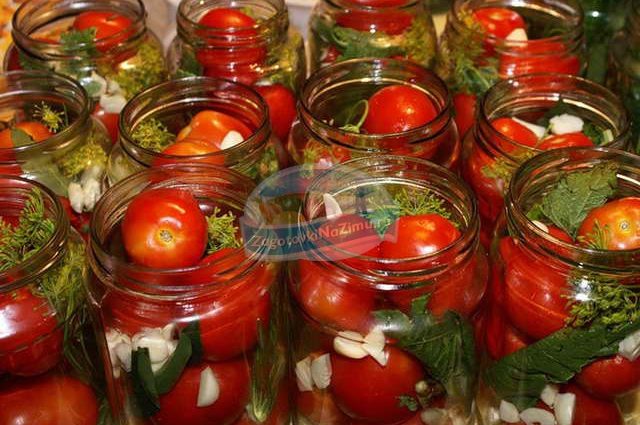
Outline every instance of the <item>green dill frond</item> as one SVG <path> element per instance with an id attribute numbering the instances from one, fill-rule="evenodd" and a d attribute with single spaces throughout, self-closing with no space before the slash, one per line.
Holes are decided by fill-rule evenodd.
<path id="1" fill-rule="evenodd" d="M 592 232 L 591 232 L 585 236 L 578 236 L 577 240 L 586 246 L 591 249 L 600 250 L 607 250 L 611 239 L 611 233 L 610 229 L 608 225 L 601 226 L 598 220 L 595 220 Z"/>
<path id="2" fill-rule="evenodd" d="M 237 232 L 238 228 L 235 226 L 236 216 L 230 211 L 221 215 L 219 207 L 215 207 L 213 213 L 207 218 L 208 228 L 208 242 L 207 253 L 211 254 L 225 248 L 237 248 L 241 247 L 241 243 L 237 236 Z"/>
<path id="3" fill-rule="evenodd" d="M 44 102 L 41 102 L 41 104 L 34 107 L 33 117 L 37 119 L 49 129 L 52 133 L 57 133 L 65 128 L 68 124 L 68 118 L 65 111 L 56 111 L 50 106 Z"/>
<path id="4" fill-rule="evenodd" d="M 78 175 L 93 165 L 105 166 L 107 159 L 107 154 L 101 145 L 96 141 L 92 139 L 86 143 L 75 149 L 67 153 L 56 161 L 56 164 L 64 176 L 68 178 L 72 178 Z"/>
<path id="5" fill-rule="evenodd" d="M 136 144 L 141 147 L 156 152 L 161 152 L 175 142 L 176 136 L 170 132 L 164 123 L 154 118 L 147 118 L 136 125 L 133 129 L 131 137 Z"/>
<path id="6" fill-rule="evenodd" d="M 409 191 L 404 188 L 394 196 L 394 201 L 398 207 L 400 216 L 408 216 L 428 214 L 437 214 L 447 219 L 451 219 L 451 212 L 445 206 L 444 200 L 434 193 L 427 190 L 413 191 Z"/>
<path id="7" fill-rule="evenodd" d="M 415 16 L 409 29 L 403 34 L 402 47 L 405 52 L 406 57 L 415 62 L 419 63 L 424 66 L 430 65 L 435 55 L 436 47 L 436 41 L 433 34 L 430 30 L 430 26 L 426 16 L 420 15 Z"/>
<path id="8" fill-rule="evenodd" d="M 201 64 L 197 59 L 195 53 L 192 48 L 183 48 L 182 55 L 179 67 L 175 73 L 174 78 L 182 78 L 194 76 L 199 76 L 203 74 L 203 68 Z"/>
<path id="9" fill-rule="evenodd" d="M 121 68 L 111 78 L 116 81 L 124 93 L 125 98 L 129 99 L 149 87 L 167 79 L 167 73 L 164 58 L 160 49 L 149 43 L 143 43 L 139 47 L 136 55 L 127 61 L 131 64 Z"/>
<path id="10" fill-rule="evenodd" d="M 73 54 L 83 53 L 91 55 L 96 54 L 97 50 L 95 46 L 95 39 L 97 31 L 95 27 L 91 27 L 84 30 L 70 30 L 65 32 L 60 35 L 60 45 L 63 52 Z"/>

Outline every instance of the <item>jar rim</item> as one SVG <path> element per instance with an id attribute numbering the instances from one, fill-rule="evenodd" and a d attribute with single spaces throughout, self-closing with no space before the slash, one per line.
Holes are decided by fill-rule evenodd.
<path id="1" fill-rule="evenodd" d="M 323 0 L 323 2 L 335 9 L 343 10 L 370 11 L 370 12 L 377 11 L 383 12 L 386 11 L 400 11 L 413 8 L 419 4 L 420 0 L 406 0 L 406 2 L 400 5 L 385 6 L 369 5 L 366 4 L 343 0 Z"/>

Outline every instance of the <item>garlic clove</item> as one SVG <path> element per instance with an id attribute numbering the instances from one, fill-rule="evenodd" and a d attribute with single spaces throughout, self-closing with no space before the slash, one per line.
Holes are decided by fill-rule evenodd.
<path id="1" fill-rule="evenodd" d="M 161 363 L 169 357 L 169 351 L 166 340 L 163 338 L 160 328 L 156 329 L 151 329 L 135 335 L 132 340 L 133 350 L 136 350 L 140 348 L 148 348 L 150 360 L 153 363 Z"/>
<path id="2" fill-rule="evenodd" d="M 379 347 L 371 345 L 367 343 L 363 343 L 362 347 L 367 354 L 368 354 L 377 362 L 383 367 L 387 365 L 388 361 L 389 353 L 385 351 Z"/>
<path id="3" fill-rule="evenodd" d="M 340 331 L 337 336 L 354 341 L 360 342 L 364 342 L 364 338 L 360 333 L 353 331 Z"/>
<path id="4" fill-rule="evenodd" d="M 232 130 L 226 134 L 221 142 L 220 147 L 222 150 L 231 148 L 243 142 L 244 140 L 243 136 L 239 132 Z"/>
<path id="5" fill-rule="evenodd" d="M 326 218 L 330 220 L 337 218 L 342 215 L 342 211 L 340 206 L 335 198 L 330 194 L 326 193 L 322 195 L 325 208 Z"/>
<path id="6" fill-rule="evenodd" d="M 368 352 L 363 348 L 363 343 L 349 339 L 340 336 L 336 336 L 333 341 L 333 347 L 336 352 L 346 357 L 354 359 L 361 359 L 367 356 Z"/>
<path id="7" fill-rule="evenodd" d="M 117 114 L 121 112 L 127 102 L 124 96 L 120 94 L 109 94 L 105 93 L 100 96 L 99 103 L 101 107 L 106 113 L 110 113 Z"/>
<path id="8" fill-rule="evenodd" d="M 541 400 L 547 405 L 551 407 L 553 406 L 555 399 L 558 394 L 558 387 L 555 385 L 546 385 L 542 391 L 540 397 Z"/>
<path id="9" fill-rule="evenodd" d="M 511 32 L 507 35 L 506 40 L 511 41 L 528 41 L 528 37 L 526 31 L 522 28 L 516 28 Z"/>
<path id="10" fill-rule="evenodd" d="M 629 335 L 619 342 L 618 351 L 620 355 L 630 361 L 636 361 L 640 356 L 640 331 L 637 331 Z"/>
<path id="11" fill-rule="evenodd" d="M 214 404 L 220 396 L 220 389 L 219 384 L 211 368 L 208 366 L 201 371 L 197 402 L 197 407 L 206 407 Z"/>
<path id="12" fill-rule="evenodd" d="M 127 372 L 131 372 L 131 345 L 125 342 L 121 342 L 114 347 L 114 352 L 115 356 L 120 364 Z"/>
<path id="13" fill-rule="evenodd" d="M 509 402 L 505 400 L 502 400 L 499 407 L 499 415 L 500 419 L 504 422 L 511 423 L 516 423 L 520 422 L 520 415 L 517 408 L 514 404 Z"/>
<path id="14" fill-rule="evenodd" d="M 575 394 L 571 393 L 563 393 L 557 395 L 555 399 L 554 405 L 554 409 L 555 417 L 557 421 L 558 425 L 572 425 L 574 415 L 576 398 Z"/>
<path id="15" fill-rule="evenodd" d="M 318 389 L 325 389 L 330 385 L 332 373 L 331 359 L 329 354 L 324 354 L 314 359 L 311 363 L 311 375 L 313 382 Z"/>
<path id="16" fill-rule="evenodd" d="M 569 114 L 562 114 L 553 117 L 549 120 L 549 124 L 550 130 L 554 135 L 560 135 L 579 132 L 583 131 L 584 121 L 580 117 Z"/>
<path id="17" fill-rule="evenodd" d="M 529 122 L 516 117 L 512 117 L 513 120 L 525 127 L 534 133 L 538 139 L 540 139 L 544 136 L 546 132 L 546 128 Z"/>
<path id="18" fill-rule="evenodd" d="M 374 347 L 379 347 L 380 351 L 384 348 L 386 342 L 386 338 L 383 332 L 380 328 L 376 327 L 364 337 L 364 343 Z"/>
<path id="19" fill-rule="evenodd" d="M 555 419 L 554 415 L 550 412 L 546 410 L 538 408 L 528 408 L 520 413 L 520 419 L 527 425 L 555 425 Z"/>
<path id="20" fill-rule="evenodd" d="M 303 359 L 297 362 L 295 369 L 296 379 L 299 391 L 302 392 L 313 391 L 313 380 L 311 372 L 311 360 L 308 356 Z"/>
<path id="21" fill-rule="evenodd" d="M 175 323 L 170 323 L 166 325 L 161 329 L 161 334 L 164 339 L 168 341 L 171 340 L 176 339 L 175 337 L 177 333 L 177 327 Z"/>
<path id="22" fill-rule="evenodd" d="M 420 418 L 422 422 L 426 425 L 439 425 L 443 424 L 446 418 L 446 413 L 444 409 L 434 408 L 428 408 L 423 410 L 420 414 Z"/>

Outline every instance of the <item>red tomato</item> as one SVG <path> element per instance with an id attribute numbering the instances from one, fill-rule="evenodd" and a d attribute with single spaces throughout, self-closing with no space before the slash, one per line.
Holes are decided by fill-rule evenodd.
<path id="1" fill-rule="evenodd" d="M 411 418 L 414 414 L 406 407 L 400 405 L 399 396 L 412 396 L 416 399 L 415 384 L 424 379 L 424 373 L 421 365 L 416 359 L 399 349 L 392 346 L 387 346 L 388 362 L 386 366 L 382 366 L 369 356 L 362 359 L 352 359 L 333 353 L 331 355 L 332 375 L 330 389 L 334 396 L 336 403 L 346 414 L 355 419 L 383 424 L 397 423 Z"/>
<path id="2" fill-rule="evenodd" d="M 269 116 L 273 132 L 282 141 L 286 141 L 290 130 L 296 115 L 296 100 L 294 94 L 287 88 L 279 83 L 272 85 L 264 85 L 256 86 L 255 89 L 263 97 L 267 104 L 269 109 Z"/>
<path id="3" fill-rule="evenodd" d="M 126 41 L 131 34 L 132 23 L 130 19 L 125 16 L 113 12 L 99 11 L 87 11 L 77 15 L 73 23 L 73 29 L 80 31 L 95 28 L 96 32 L 95 39 L 96 48 L 102 52 L 107 52 L 121 43 Z"/>
<path id="4" fill-rule="evenodd" d="M 593 142 L 584 133 L 578 132 L 580 133 L 572 133 L 550 136 L 543 139 L 538 146 L 539 149 L 544 150 L 548 150 L 569 147 L 588 147 L 593 146 Z"/>
<path id="5" fill-rule="evenodd" d="M 349 0 L 345 3 L 375 8 L 376 7 L 397 7 L 402 6 L 408 2 L 405 0 Z"/>
<path id="6" fill-rule="evenodd" d="M 474 124 L 475 120 L 477 102 L 477 98 L 474 94 L 459 93 L 453 96 L 453 104 L 455 111 L 454 119 L 458 128 L 461 137 L 463 137 Z"/>
<path id="7" fill-rule="evenodd" d="M 199 139 L 210 143 L 220 150 L 222 149 L 220 144 L 229 131 L 235 131 L 241 134 L 244 139 L 249 138 L 252 134 L 252 130 L 241 121 L 233 116 L 220 112 L 212 110 L 205 110 L 196 114 L 191 120 L 188 126 L 182 129 L 177 136 L 176 141 L 180 141 L 187 138 L 192 139 Z"/>
<path id="8" fill-rule="evenodd" d="M 127 253 L 135 263 L 154 268 L 177 268 L 193 266 L 200 260 L 206 247 L 208 235 L 206 219 L 193 195 L 185 190 L 164 188 L 143 191 L 135 197 L 128 207 L 122 223 L 122 234 L 124 246 Z"/>
<path id="9" fill-rule="evenodd" d="M 255 19 L 236 9 L 228 8 L 215 8 L 210 10 L 200 18 L 199 23 L 200 25 L 212 28 L 221 29 L 227 29 L 232 28 L 236 29 L 241 28 L 252 27 L 256 25 Z M 255 30 L 250 30 L 248 29 L 241 31 L 241 34 L 255 34 Z"/>
<path id="10" fill-rule="evenodd" d="M 362 128 L 369 134 L 387 134 L 405 132 L 422 126 L 430 122 L 436 117 L 438 112 L 432 100 L 421 90 L 405 85 L 390 85 L 379 90 L 369 98 L 369 108 L 367 116 Z"/>
<path id="11" fill-rule="evenodd" d="M 535 73 L 552 73 L 576 75 L 580 72 L 581 66 L 579 58 L 574 54 L 567 52 L 566 46 L 561 42 L 546 40 L 531 40 L 527 42 L 521 47 L 500 53 L 499 62 L 499 76 L 504 79 L 516 76 Z"/>
<path id="12" fill-rule="evenodd" d="M 595 397 L 599 398 L 608 399 L 622 395 L 636 389 L 640 384 L 640 358 L 634 361 L 630 361 L 618 355 L 616 356 L 597 360 L 583 368 L 581 372 L 575 377 L 576 383 L 580 385 L 583 389 Z"/>
<path id="13" fill-rule="evenodd" d="M 590 396 L 576 384 L 568 384 L 561 387 L 560 392 L 565 393 L 569 392 L 575 394 L 576 398 L 572 425 L 623 425 L 623 420 L 621 412 L 617 404 L 613 401 L 601 400 Z"/>
<path id="14" fill-rule="evenodd" d="M 412 25 L 413 19 L 412 14 L 401 10 L 375 10 L 358 9 L 354 10 L 348 10 L 336 16 L 336 22 L 338 26 L 349 28 L 359 31 L 370 33 L 371 32 L 382 32 L 391 35 L 397 35 L 402 33 Z"/>
<path id="15" fill-rule="evenodd" d="M 0 323 L 2 323 L 2 330 L 0 334 L 0 372 L 7 372 L 12 374 L 29 376 L 43 373 L 55 366 L 62 359 L 62 348 L 63 336 L 62 331 L 55 316 L 55 312 L 45 298 L 34 295 L 28 287 L 23 287 L 11 292 L 0 293 Z"/>
<path id="16" fill-rule="evenodd" d="M 343 214 L 338 217 L 329 220 L 320 226 L 317 231 L 319 238 L 316 245 L 328 258 L 348 264 L 356 267 L 364 261 L 358 258 L 360 255 L 377 258 L 381 240 L 372 223 L 368 220 L 356 214 Z"/>
<path id="17" fill-rule="evenodd" d="M 626 197 L 608 202 L 601 206 L 591 210 L 579 228 L 577 235 L 587 241 L 591 241 L 595 234 L 596 223 L 605 233 L 606 250 L 628 250 L 640 248 L 640 197 Z"/>
<path id="18" fill-rule="evenodd" d="M 511 141 L 530 147 L 535 147 L 538 143 L 538 137 L 529 129 L 511 118 L 504 117 L 493 120 L 491 124 L 493 128 Z M 508 152 L 514 148 L 501 140 L 496 140 L 496 145 L 501 146 Z"/>
<path id="19" fill-rule="evenodd" d="M 557 239 L 561 241 L 569 243 L 573 243 L 574 242 L 571 236 L 563 230 L 554 225 L 547 224 L 548 232 L 548 234 Z"/>
<path id="20" fill-rule="evenodd" d="M 12 148 L 16 146 L 12 139 L 11 135 L 12 129 L 17 129 L 21 130 L 31 137 L 34 142 L 40 142 L 47 139 L 53 135 L 46 126 L 39 122 L 35 121 L 24 121 L 15 124 L 12 128 L 8 128 L 0 131 L 0 148 Z"/>
<path id="21" fill-rule="evenodd" d="M 506 321 L 503 314 L 494 307 L 491 312 L 487 315 L 485 335 L 484 338 L 487 351 L 494 360 L 498 360 L 504 357 L 528 346 L 529 342 L 526 337 L 508 323 Z"/>
<path id="22" fill-rule="evenodd" d="M 156 166 L 186 162 L 192 163 L 193 162 L 204 163 L 216 165 L 224 165 L 224 156 L 220 155 L 209 155 L 221 151 L 216 145 L 203 140 L 197 139 L 187 138 L 174 143 L 163 150 L 161 154 L 172 157 L 159 156 L 154 159 L 153 166 Z"/>
<path id="23" fill-rule="evenodd" d="M 117 142 L 119 133 L 119 114 L 113 113 L 108 113 L 103 110 L 101 106 L 97 103 L 93 111 L 92 115 L 96 118 L 103 124 L 107 131 L 113 143 Z"/>
<path id="24" fill-rule="evenodd" d="M 333 395 L 327 390 L 316 390 L 312 391 L 298 392 L 296 398 L 298 414 L 306 419 L 312 424 L 335 425 L 342 425 L 348 423 L 349 419 L 340 409 L 336 404 Z"/>
<path id="25" fill-rule="evenodd" d="M 373 319 L 371 315 L 374 305 L 374 292 L 352 286 L 355 282 L 348 281 L 346 277 L 333 276 L 319 264 L 313 261 L 301 260 L 297 264 L 299 275 L 299 287 L 296 292 L 296 297 L 304 311 L 314 319 L 322 324 L 338 328 L 363 332 L 367 332 Z"/>
<path id="26" fill-rule="evenodd" d="M 73 210 L 67 197 L 58 196 L 58 198 L 62 204 L 65 211 L 70 221 L 71 226 L 75 228 L 81 235 L 86 242 L 88 236 L 90 224 L 91 217 L 91 213 L 77 213 Z"/>
<path id="27" fill-rule="evenodd" d="M 69 376 L 50 374 L 46 374 L 35 377 L 15 379 L 6 382 L 0 386 L 0 423 L 4 425 L 19 425 L 23 424 L 44 425 L 96 425 L 98 421 L 98 403 L 92 389 L 82 382 Z"/>
<path id="28" fill-rule="evenodd" d="M 195 366 L 187 366 L 184 370 L 178 381 L 170 392 L 160 397 L 160 411 L 152 417 L 155 424 L 160 425 L 175 425 L 181 423 L 192 425 L 230 425 L 242 415 L 249 400 L 250 372 L 245 358 L 226 362 L 205 362 Z M 219 386 L 219 396 L 215 403 L 205 407 L 197 407 L 197 403 L 201 372 L 207 367 L 211 368 Z"/>
<path id="29" fill-rule="evenodd" d="M 479 23 L 487 33 L 496 37 L 504 39 L 514 30 L 519 28 L 524 29 L 526 28 L 524 18 L 515 11 L 507 8 L 495 7 L 487 7 L 474 10 L 473 15 L 474 19 Z"/>

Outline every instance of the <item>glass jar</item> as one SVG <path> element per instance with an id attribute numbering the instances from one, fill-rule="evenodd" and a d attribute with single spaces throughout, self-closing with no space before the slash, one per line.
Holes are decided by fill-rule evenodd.
<path id="1" fill-rule="evenodd" d="M 94 102 L 91 106 L 92 113 L 105 124 L 114 142 L 117 137 L 117 123 L 118 115 L 126 101 L 142 90 L 166 79 L 167 73 L 162 47 L 156 36 L 147 29 L 145 23 L 146 12 L 142 0 L 87 0 L 80 3 L 73 0 L 31 0 L 22 4 L 14 14 L 12 24 L 13 45 L 5 57 L 4 69 L 51 70 L 64 74 L 79 81 L 87 91 Z"/>
<path id="2" fill-rule="evenodd" d="M 169 61 L 172 73 L 178 77 L 202 75 L 212 77 L 224 78 L 250 85 L 256 84 L 260 85 L 281 84 L 296 93 L 305 78 L 306 66 L 303 41 L 301 35 L 294 29 L 289 27 L 288 11 L 283 0 L 244 0 L 232 2 L 228 0 L 183 0 L 178 7 L 177 21 L 178 35 L 170 46 Z M 231 7 L 237 14 L 242 13 L 248 22 L 254 21 L 254 25 L 246 27 L 217 28 L 201 24 L 200 20 L 209 12 L 216 9 L 224 9 L 228 11 Z M 233 19 L 228 17 L 228 22 L 243 22 L 237 17 Z M 220 17 L 221 22 L 226 18 Z"/>
<path id="3" fill-rule="evenodd" d="M 44 418 L 52 424 L 97 424 L 98 411 L 102 396 L 99 387 L 94 387 L 101 372 L 92 361 L 95 357 L 82 284 L 85 257 L 83 241 L 78 233 L 71 229 L 64 209 L 54 193 L 39 183 L 19 177 L 1 175 L 0 180 L 0 210 L 2 229 L 2 241 L 0 265 L 0 320 L 2 327 L 0 339 L 0 422 L 5 424 L 24 423 L 40 423 Z"/>
<path id="4" fill-rule="evenodd" d="M 555 423 L 582 424 L 637 424 L 640 420 L 640 411 L 636 402 L 640 383 L 640 361 L 635 360 L 639 327 L 637 304 L 640 275 L 640 245 L 620 251 L 601 248 L 601 242 L 624 240 L 626 225 L 638 236 L 640 158 L 631 154 L 607 148 L 571 148 L 545 152 L 524 163 L 514 175 L 506 200 L 506 209 L 499 222 L 491 252 L 492 264 L 492 288 L 486 321 L 486 341 L 487 353 L 478 403 L 482 424 L 512 423 L 521 420 L 530 423 Z M 602 235 L 609 234 L 598 241 L 585 223 L 593 219 L 600 220 Z M 616 226 L 594 208 L 619 208 Z M 613 203 L 613 199 L 627 197 L 627 206 Z M 589 185 L 585 197 L 575 195 Z M 559 212 L 553 220 L 547 215 L 551 210 Z"/>
<path id="5" fill-rule="evenodd" d="M 457 129 L 453 120 L 450 99 L 446 86 L 435 74 L 412 62 L 392 59 L 354 59 L 319 70 L 303 86 L 298 116 L 289 135 L 288 150 L 295 163 L 309 168 L 308 177 L 312 176 L 314 169 L 324 169 L 353 158 L 372 155 L 387 154 L 401 155 L 431 160 L 448 168 L 455 168 L 459 162 L 460 144 Z M 427 95 L 435 111 L 434 118 L 425 124 L 406 131 L 387 134 L 374 134 L 358 133 L 347 127 L 354 121 L 365 122 L 370 109 L 367 101 L 374 93 L 393 85 L 416 89 Z M 367 108 L 360 108 L 363 102 Z M 380 115 L 389 113 L 384 111 Z"/>
<path id="6" fill-rule="evenodd" d="M 131 176 L 109 189 L 96 208 L 88 253 L 90 269 L 87 281 L 91 308 L 98 325 L 98 343 L 106 371 L 108 395 L 114 418 L 122 424 L 152 423 L 157 424 L 229 425 L 262 423 L 289 424 L 287 398 L 284 380 L 285 362 L 283 302 L 277 264 L 264 261 L 259 251 L 247 254 L 242 247 L 219 250 L 192 267 L 176 269 L 161 269 L 137 265 L 125 258 L 121 228 L 124 214 L 134 198 L 145 191 L 158 188 L 188 190 L 197 200 L 203 212 L 239 218 L 246 212 L 244 202 L 255 186 L 248 178 L 225 168 L 204 164 L 177 164 L 146 170 Z"/>
<path id="7" fill-rule="evenodd" d="M 630 138 L 629 124 L 626 112 L 621 102 L 612 92 L 597 84 L 579 77 L 548 74 L 539 74 L 508 79 L 497 84 L 486 93 L 481 102 L 478 121 L 466 135 L 463 144 L 462 174 L 477 195 L 482 226 L 482 240 L 486 247 L 490 243 L 496 220 L 503 208 L 503 198 L 513 171 L 525 160 L 545 150 L 572 145 L 572 139 L 557 139 L 559 143 L 544 144 L 546 136 L 550 141 L 549 118 L 566 113 L 579 117 L 584 121 L 583 134 L 589 133 L 589 140 L 594 144 L 624 149 L 628 147 Z M 538 122 L 545 135 L 534 145 L 525 145 L 499 132 L 493 124 L 498 118 L 515 117 L 530 123 Z"/>
<path id="8" fill-rule="evenodd" d="M 249 87 L 226 80 L 207 77 L 189 77 L 162 83 L 140 94 L 130 101 L 123 110 L 120 122 L 120 137 L 108 160 L 107 175 L 110 185 L 138 171 L 155 165 L 180 162 L 201 162 L 230 167 L 256 180 L 260 180 L 278 170 L 281 153 L 277 150 L 280 145 L 276 143 L 269 124 L 267 107 L 263 99 Z M 226 118 L 217 115 L 219 128 L 210 129 L 212 135 L 217 131 L 229 132 L 234 127 L 226 122 L 231 120 L 249 131 L 245 140 L 231 147 L 222 149 L 219 139 L 215 141 L 216 147 L 209 147 L 205 154 L 198 150 L 170 153 L 163 153 L 167 147 L 174 146 L 182 131 L 193 123 L 193 118 L 204 111 L 213 111 L 217 114 L 225 114 Z M 198 137 L 209 145 L 208 133 L 202 133 Z M 186 137 L 193 140 L 194 136 Z"/>
<path id="9" fill-rule="evenodd" d="M 61 197 L 70 213 L 72 225 L 82 232 L 86 232 L 88 227 L 88 217 L 85 213 L 90 212 L 103 191 L 103 180 L 108 154 L 112 145 L 104 127 L 94 118 L 89 115 L 90 101 L 84 89 L 76 82 L 64 76 L 46 71 L 13 71 L 0 75 L 0 117 L 3 129 L 0 133 L 0 170 L 4 173 L 19 175 L 40 182 Z"/>
<path id="10" fill-rule="evenodd" d="M 436 35 L 431 13 L 428 3 L 412 0 L 386 0 L 370 1 L 348 0 L 324 0 L 316 3 L 311 13 L 309 24 L 309 41 L 311 70 L 337 62 L 350 59 L 367 57 L 376 58 L 406 58 L 426 67 L 430 67 L 435 59 L 436 49 Z"/>
<path id="11" fill-rule="evenodd" d="M 500 79 L 534 73 L 555 73 L 577 75 L 584 70 L 585 42 L 583 28 L 583 12 L 576 0 L 490 0 L 455 0 L 447 19 L 447 24 L 440 43 L 436 70 L 452 91 L 457 123 L 461 133 L 465 134 L 475 121 L 477 99 Z M 524 21 L 528 40 L 500 38 L 486 32 L 473 13 L 488 7 L 507 8 L 518 13 Z"/>
<path id="12" fill-rule="evenodd" d="M 640 75 L 638 71 L 639 62 L 636 47 L 640 41 L 640 1 L 632 0 L 630 6 L 626 24 L 623 30 L 616 34 L 610 46 L 610 65 L 607 77 L 607 83 L 614 91 L 620 95 L 631 116 L 634 136 L 634 144 L 636 152 L 640 152 L 640 143 L 639 139 L 640 133 Z"/>
<path id="13" fill-rule="evenodd" d="M 476 356 L 473 325 L 485 291 L 488 276 L 486 255 L 478 242 L 479 222 L 473 195 L 460 179 L 450 171 L 430 162 L 411 158 L 380 155 L 349 161 L 320 176 L 309 185 L 303 202 L 299 230 L 312 241 L 301 259 L 289 266 L 288 285 L 293 305 L 292 352 L 296 378 L 297 421 L 316 425 L 364 423 L 388 424 L 431 423 L 473 423 L 472 404 L 476 386 Z M 445 215 L 458 226 L 459 237 L 442 249 L 425 249 L 424 254 L 407 258 L 392 258 L 384 254 L 388 244 L 412 244 L 416 242 L 406 240 L 423 233 L 438 232 L 446 228 L 442 220 L 435 231 L 427 224 Z M 409 201 L 409 209 L 431 202 L 440 206 L 439 213 L 399 218 L 413 220 L 422 230 L 414 228 L 411 235 L 394 233 L 405 225 L 390 222 L 400 204 Z M 428 242 L 435 246 L 444 242 L 436 236 Z"/>

